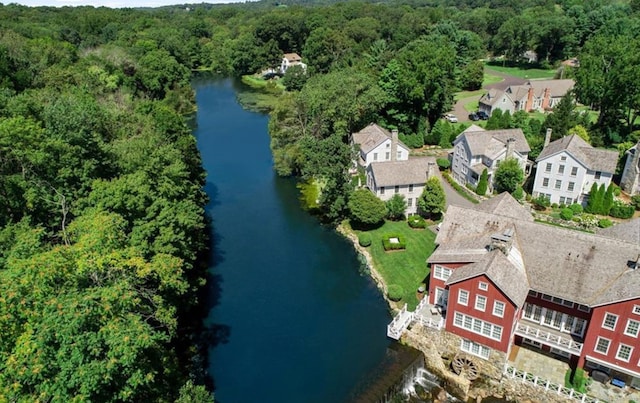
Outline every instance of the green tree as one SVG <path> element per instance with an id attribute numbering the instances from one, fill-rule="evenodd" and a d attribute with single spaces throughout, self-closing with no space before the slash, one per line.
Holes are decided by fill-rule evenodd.
<path id="1" fill-rule="evenodd" d="M 614 203 L 614 188 L 613 183 L 610 183 L 608 187 L 606 188 L 606 192 L 604 193 L 602 205 L 602 210 L 601 214 L 604 215 L 609 215 L 609 213 Z M 604 187 L 604 184 L 601 186 Z"/>
<path id="2" fill-rule="evenodd" d="M 486 168 L 482 171 L 482 173 L 479 179 L 476 189 L 476 193 L 479 195 L 483 196 L 486 194 L 488 187 L 488 172 Z"/>
<path id="3" fill-rule="evenodd" d="M 594 182 L 590 190 L 586 206 L 585 205 L 584 211 L 591 214 L 597 214 L 600 210 L 600 206 L 601 202 L 598 198 L 598 185 Z"/>
<path id="4" fill-rule="evenodd" d="M 387 215 L 387 208 L 384 202 L 377 197 L 370 191 L 366 189 L 357 189 L 350 195 L 348 205 L 351 219 L 356 223 L 366 226 L 371 226 L 381 223 Z"/>
<path id="5" fill-rule="evenodd" d="M 499 193 L 505 192 L 513 193 L 519 185 L 521 185 L 524 178 L 524 173 L 517 159 L 513 158 L 509 158 L 504 160 L 497 169 L 494 176 L 494 188 Z"/>
<path id="6" fill-rule="evenodd" d="M 386 206 L 388 213 L 388 217 L 392 220 L 399 220 L 404 218 L 407 207 L 407 203 L 404 196 L 399 194 L 394 194 L 391 199 L 386 202 Z"/>
<path id="7" fill-rule="evenodd" d="M 493 110 L 487 122 L 485 129 L 488 130 L 495 130 L 502 129 L 502 123 L 503 117 L 502 119 L 503 112 L 502 110 L 498 108 Z"/>
<path id="8" fill-rule="evenodd" d="M 437 177 L 433 177 L 428 179 L 423 190 L 423 191 L 417 201 L 417 205 L 421 213 L 431 217 L 437 216 L 444 211 L 446 200 L 444 189 L 440 181 Z"/>
<path id="9" fill-rule="evenodd" d="M 460 72 L 460 76 L 459 80 L 460 86 L 463 90 L 474 91 L 480 89 L 482 85 L 484 78 L 484 64 L 480 60 L 475 60 L 470 62 L 463 67 Z"/>
<path id="10" fill-rule="evenodd" d="M 301 90 L 306 82 L 308 77 L 305 69 L 299 65 L 295 65 L 288 68 L 282 79 L 282 84 L 290 91 L 297 91 Z"/>

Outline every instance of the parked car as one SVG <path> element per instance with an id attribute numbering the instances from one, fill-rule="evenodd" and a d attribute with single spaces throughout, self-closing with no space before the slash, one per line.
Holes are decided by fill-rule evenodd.
<path id="1" fill-rule="evenodd" d="M 475 113 L 471 113 L 470 115 L 469 113 L 468 119 L 472 121 L 476 121 L 480 120 L 480 117 Z"/>
<path id="2" fill-rule="evenodd" d="M 458 123 L 458 120 L 456 116 L 452 114 L 445 114 L 444 117 L 447 120 L 451 123 Z"/>
<path id="3" fill-rule="evenodd" d="M 486 112 L 482 111 L 477 111 L 476 114 L 481 120 L 486 120 L 490 117 L 489 116 Z"/>

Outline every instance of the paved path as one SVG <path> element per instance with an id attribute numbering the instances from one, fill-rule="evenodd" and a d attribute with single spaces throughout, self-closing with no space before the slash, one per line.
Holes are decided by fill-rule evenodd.
<path id="1" fill-rule="evenodd" d="M 447 181 L 438 171 L 438 173 L 445 192 L 446 198 L 446 208 L 450 205 L 454 205 L 459 207 L 470 208 L 475 205 L 457 193 L 457 192 Z"/>

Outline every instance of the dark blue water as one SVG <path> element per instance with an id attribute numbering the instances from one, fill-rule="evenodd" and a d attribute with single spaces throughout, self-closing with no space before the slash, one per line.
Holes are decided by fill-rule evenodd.
<path id="1" fill-rule="evenodd" d="M 268 116 L 243 110 L 236 102 L 236 91 L 242 89 L 231 81 L 201 78 L 194 81 L 198 106 L 196 136 L 208 176 L 206 189 L 212 200 L 207 210 L 214 220 L 213 244 L 215 255 L 211 271 L 217 279 L 211 286 L 217 304 L 211 309 L 207 322 L 219 336 L 211 340 L 210 369 L 214 381 L 216 402 L 225 403 L 262 402 L 343 402 L 367 373 L 382 361 L 387 345 L 386 326 L 390 318 L 384 301 L 370 279 L 358 275 L 358 264 L 351 245 L 331 230 L 324 227 L 300 208 L 293 180 L 278 178 L 273 171 L 267 128 Z"/>

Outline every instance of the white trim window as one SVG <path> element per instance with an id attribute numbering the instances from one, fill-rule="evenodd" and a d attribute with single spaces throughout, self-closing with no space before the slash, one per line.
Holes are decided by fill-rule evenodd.
<path id="1" fill-rule="evenodd" d="M 615 329 L 617 322 L 618 316 L 610 313 L 606 312 L 603 320 L 602 327 L 606 329 L 612 330 L 616 330 Z"/>
<path id="2" fill-rule="evenodd" d="M 475 309 L 481 311 L 485 312 L 487 299 L 485 296 L 477 295 L 475 301 Z"/>
<path id="3" fill-rule="evenodd" d="M 499 341 L 501 341 L 502 331 L 502 327 L 476 318 L 463 314 L 459 312 L 455 312 L 453 324 L 455 326 L 486 337 Z"/>
<path id="4" fill-rule="evenodd" d="M 478 286 L 480 290 L 485 291 L 489 290 L 488 289 L 488 283 L 484 282 L 479 282 L 479 286 Z"/>
<path id="5" fill-rule="evenodd" d="M 624 333 L 626 335 L 634 337 L 637 337 L 640 329 L 640 322 L 632 319 L 628 319 Z"/>
<path id="6" fill-rule="evenodd" d="M 639 314 L 640 316 L 640 305 L 634 305 L 633 309 L 633 313 L 635 314 Z"/>
<path id="7" fill-rule="evenodd" d="M 596 345 L 594 349 L 594 351 L 602 354 L 607 355 L 610 345 L 611 341 L 608 339 L 602 337 L 598 337 Z"/>
<path id="8" fill-rule="evenodd" d="M 458 293 L 458 298 L 457 302 L 461 305 L 467 306 L 468 304 L 469 296 L 469 292 L 466 290 L 462 290 L 461 288 Z"/>
<path id="9" fill-rule="evenodd" d="M 503 302 L 499 301 L 494 301 L 493 310 L 493 315 L 502 318 L 504 315 L 505 309 L 505 305 Z"/>
<path id="10" fill-rule="evenodd" d="M 490 349 L 484 346 L 466 339 L 462 339 L 460 349 L 463 351 L 479 357 L 484 359 L 488 359 L 490 354 Z"/>
<path id="11" fill-rule="evenodd" d="M 616 355 L 616 359 L 619 359 L 626 362 L 629 362 L 633 349 L 633 347 L 628 345 L 620 344 L 617 351 Z"/>
<path id="12" fill-rule="evenodd" d="M 449 278 L 452 273 L 452 270 L 448 268 L 439 265 L 435 265 L 434 268 L 434 278 L 439 279 L 445 281 Z"/>

